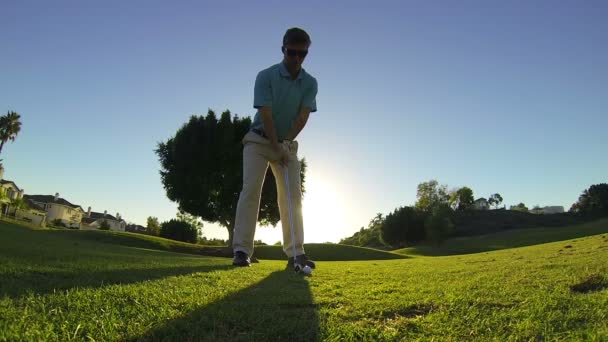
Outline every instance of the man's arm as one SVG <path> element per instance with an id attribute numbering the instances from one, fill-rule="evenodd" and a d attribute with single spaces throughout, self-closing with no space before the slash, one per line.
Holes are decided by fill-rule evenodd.
<path id="1" fill-rule="evenodd" d="M 290 130 L 286 136 L 287 141 L 288 140 L 294 140 L 305 126 L 308 120 L 311 110 L 309 107 L 302 107 L 293 125 Z"/>
<path id="2" fill-rule="evenodd" d="M 263 130 L 266 135 L 270 141 L 273 148 L 277 149 L 279 148 L 278 139 L 274 123 L 272 116 L 272 107 L 265 106 L 258 109 L 260 110 L 263 126 Z"/>
<path id="3" fill-rule="evenodd" d="M 279 145 L 278 140 L 274 123 L 272 116 L 272 107 L 265 106 L 260 108 L 260 110 L 264 132 L 269 140 L 274 151 L 278 153 L 280 163 L 283 165 L 287 165 L 289 157 L 286 151 Z"/>
<path id="4" fill-rule="evenodd" d="M 316 97 L 318 90 L 318 85 L 316 79 L 312 79 L 313 82 L 311 86 L 307 91 L 305 95 L 302 100 L 300 111 L 293 125 L 290 130 L 286 136 L 286 140 L 294 140 L 305 126 L 311 112 L 316 112 L 317 109 L 316 104 Z"/>

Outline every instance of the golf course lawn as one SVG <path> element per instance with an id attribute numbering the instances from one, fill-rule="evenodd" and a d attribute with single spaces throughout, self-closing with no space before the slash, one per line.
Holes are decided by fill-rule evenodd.
<path id="1" fill-rule="evenodd" d="M 285 260 L 264 260 L 248 268 L 233 268 L 230 259 L 186 254 L 114 243 L 110 238 L 97 241 L 91 235 L 53 230 L 37 230 L 0 221 L 0 341 L 71 341 L 149 340 L 184 341 L 289 341 L 432 340 L 590 340 L 603 341 L 608 339 L 608 219 L 568 228 L 583 233 L 572 239 L 514 248 L 508 246 L 522 246 L 521 235 L 513 233 L 500 237 L 503 249 L 474 254 L 442 256 L 421 256 L 411 252 L 409 257 L 389 260 L 319 261 L 312 277 L 307 278 L 285 270 Z M 487 240 L 471 238 L 459 241 L 474 250 Z M 326 249 L 324 253 L 340 253 L 342 247 L 330 244 L 316 247 Z M 543 234 L 554 234 L 547 227 Z"/>

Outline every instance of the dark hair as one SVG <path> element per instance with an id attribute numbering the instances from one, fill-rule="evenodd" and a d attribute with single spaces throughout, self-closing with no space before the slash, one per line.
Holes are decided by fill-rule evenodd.
<path id="1" fill-rule="evenodd" d="M 287 30 L 283 38 L 283 45 L 298 44 L 306 44 L 310 45 L 311 41 L 309 36 L 304 30 L 294 27 Z"/>

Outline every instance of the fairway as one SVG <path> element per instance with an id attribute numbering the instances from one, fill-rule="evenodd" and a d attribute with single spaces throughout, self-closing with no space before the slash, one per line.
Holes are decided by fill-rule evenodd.
<path id="1" fill-rule="evenodd" d="M 358 261 L 320 261 L 313 277 L 304 278 L 285 270 L 285 260 L 265 260 L 249 268 L 232 268 L 230 259 L 177 253 L 155 249 L 98 242 L 86 235 L 64 231 L 34 230 L 12 224 L 0 223 L 0 324 L 0 340 L 57 341 L 159 340 L 178 341 L 287 341 L 432 340 L 593 340 L 608 340 L 608 220 L 569 229 L 585 232 L 574 239 L 475 254 L 431 257 L 415 256 L 403 259 Z M 522 243 L 502 241 L 507 246 Z"/>

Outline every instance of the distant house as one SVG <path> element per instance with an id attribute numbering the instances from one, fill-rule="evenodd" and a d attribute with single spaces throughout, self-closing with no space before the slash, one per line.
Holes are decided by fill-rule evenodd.
<path id="1" fill-rule="evenodd" d="M 0 162 L 0 191 L 2 194 L 0 201 L 0 213 L 3 215 L 7 215 L 8 213 L 11 201 L 18 199 L 23 197 L 24 190 L 19 188 L 13 181 L 7 180 L 4 179 L 4 167 Z"/>
<path id="2" fill-rule="evenodd" d="M 73 204 L 62 198 L 60 198 L 58 192 L 54 196 L 50 195 L 25 195 L 24 198 L 32 202 L 46 211 L 46 221 L 51 223 L 56 220 L 60 220 L 65 225 L 69 227 L 80 228 L 82 218 L 84 214 L 84 210 L 78 205 Z"/>
<path id="3" fill-rule="evenodd" d="M 3 179 L 4 173 L 4 168 L 0 163 L 0 191 L 3 195 L 0 200 L 0 212 L 4 215 L 12 215 L 14 218 L 32 223 L 44 227 L 46 224 L 46 211 L 36 204 L 25 198 L 24 193 L 24 189 L 20 189 L 13 181 Z M 11 201 L 23 198 L 28 206 L 28 209 L 17 209 L 13 206 L 11 206 Z"/>
<path id="4" fill-rule="evenodd" d="M 565 211 L 563 206 L 547 206 L 543 208 L 543 213 L 546 214 L 551 214 L 564 213 Z"/>
<path id="5" fill-rule="evenodd" d="M 99 229 L 103 221 L 107 222 L 111 230 L 116 231 L 125 231 L 126 226 L 126 222 L 121 218 L 118 212 L 115 217 L 107 213 L 107 210 L 102 213 L 96 212 L 92 212 L 89 206 L 87 211 L 82 219 L 82 229 Z"/>
<path id="6" fill-rule="evenodd" d="M 12 200 L 22 198 L 24 194 L 24 190 L 19 188 L 13 181 L 3 179 L 1 180 L 0 181 L 0 187 L 4 192 L 9 200 Z"/>
<path id="7" fill-rule="evenodd" d="M 128 232 L 136 233 L 147 234 L 147 228 L 143 226 L 135 224 L 129 224 L 125 226 L 125 231 Z"/>
<path id="8" fill-rule="evenodd" d="M 24 190 L 19 188 L 13 181 L 6 180 L 2 179 L 0 182 L 0 191 L 6 196 L 2 196 L 0 201 L 1 205 L 1 214 L 5 215 L 9 214 L 10 206 L 11 201 L 22 198 L 24 194 Z"/>
<path id="9" fill-rule="evenodd" d="M 538 207 L 536 207 L 530 210 L 530 213 L 537 214 L 553 214 L 564 213 L 564 207 L 562 206 L 546 206 L 542 208 Z"/>
<path id="10" fill-rule="evenodd" d="M 488 200 L 482 197 L 475 200 L 473 204 L 473 208 L 476 210 L 488 210 L 490 207 Z"/>
<path id="11" fill-rule="evenodd" d="M 26 221 L 39 226 L 45 227 L 47 222 L 46 223 L 46 218 L 47 214 L 45 209 L 29 199 L 25 199 L 29 209 L 21 210 L 15 210 L 15 218 L 21 220 Z"/>

